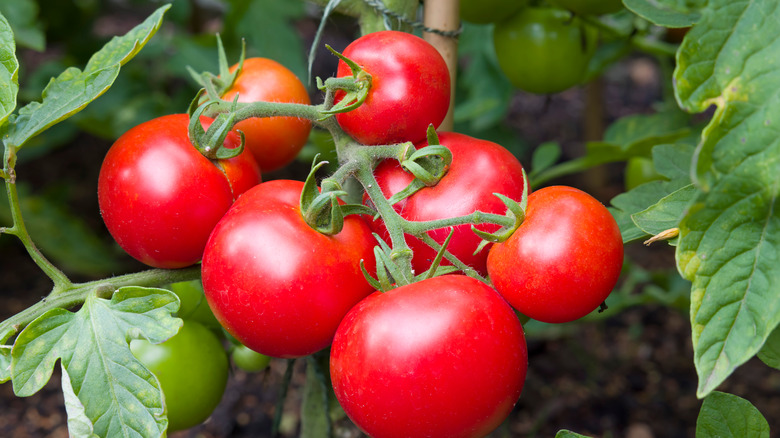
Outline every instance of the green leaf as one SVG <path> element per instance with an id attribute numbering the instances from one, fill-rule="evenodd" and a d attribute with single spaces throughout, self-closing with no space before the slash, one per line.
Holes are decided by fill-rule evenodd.
<path id="1" fill-rule="evenodd" d="M 556 434 L 555 438 L 589 438 L 588 436 L 572 432 L 573 431 L 565 430 L 561 430 Z"/>
<path id="2" fill-rule="evenodd" d="M 643 153 L 648 156 L 652 147 L 661 144 L 674 142 L 690 134 L 692 129 L 689 122 L 690 116 L 679 110 L 675 109 L 651 114 L 640 114 L 623 117 L 610 125 L 604 135 L 604 142 L 619 145 L 623 151 L 636 151 L 632 155 Z"/>
<path id="3" fill-rule="evenodd" d="M 766 342 L 758 353 L 759 359 L 769 366 L 776 369 L 780 369 L 780 327 L 776 327 L 768 337 Z"/>
<path id="4" fill-rule="evenodd" d="M 25 47 L 39 51 L 45 50 L 45 36 L 42 25 L 42 22 L 38 20 L 39 7 L 35 0 L 15 0 L 0 2 L 0 13 L 6 17 L 11 26 L 16 37 L 16 43 L 21 47 Z"/>
<path id="5" fill-rule="evenodd" d="M 15 48 L 14 35 L 8 22 L 2 14 L 0 14 L 0 128 L 4 125 L 9 116 L 16 107 L 16 100 L 19 88 L 18 85 L 18 73 L 19 65 L 15 53 Z"/>
<path id="6" fill-rule="evenodd" d="M 93 424 L 95 434 L 104 437 L 141 436 L 159 436 L 168 426 L 159 381 L 132 354 L 129 347 L 130 340 L 143 337 L 154 343 L 162 342 L 175 334 L 183 321 L 170 315 L 180 306 L 176 295 L 167 290 L 126 286 L 116 291 L 110 301 L 90 294 L 82 307 L 75 313 L 59 308 L 48 311 L 25 328 L 18 336 L 12 351 L 12 376 L 14 392 L 19 396 L 28 396 L 37 392 L 50 379 L 55 362 L 59 359 L 68 376 L 72 390 L 82 405 L 87 419 Z M 74 400 L 66 394 L 77 421 L 83 424 L 83 419 Z"/>
<path id="7" fill-rule="evenodd" d="M 545 142 L 536 147 L 531 158 L 531 175 L 536 174 L 552 166 L 557 162 L 561 155 L 561 150 L 560 145 L 556 142 Z"/>
<path id="8" fill-rule="evenodd" d="M 0 383 L 4 383 L 11 379 L 11 345 L 4 345 L 10 337 L 15 334 L 13 328 L 9 327 L 5 333 L 0 333 Z"/>
<path id="9" fill-rule="evenodd" d="M 64 366 L 61 366 L 61 383 L 64 399 L 64 403 L 67 415 L 67 419 L 69 435 L 74 438 L 79 438 L 83 437 L 88 438 L 94 437 L 94 428 L 92 422 L 87 416 L 83 405 L 74 392 L 69 375 Z"/>
<path id="10" fill-rule="evenodd" d="M 638 227 L 632 218 L 632 215 L 641 212 L 658 203 L 665 197 L 690 184 L 690 182 L 683 179 L 677 179 L 673 181 L 656 180 L 641 185 L 628 192 L 623 193 L 610 200 L 613 207 L 610 210 L 618 223 L 620 228 L 624 243 L 626 243 L 650 236 L 651 234 Z"/>
<path id="11" fill-rule="evenodd" d="M 691 318 L 694 360 L 699 378 L 698 395 L 704 397 L 716 388 L 738 367 L 756 354 L 780 321 L 780 204 L 780 144 L 774 124 L 780 117 L 780 41 L 776 37 L 780 29 L 780 9 L 773 0 L 747 1 L 712 0 L 680 48 L 675 73 L 677 100 L 689 111 L 703 111 L 713 105 L 717 107 L 697 149 L 693 166 L 696 186 L 701 190 L 680 226 L 680 237 L 676 255 L 678 268 L 684 277 L 692 281 Z"/>
<path id="12" fill-rule="evenodd" d="M 698 191 L 694 185 L 690 184 L 681 188 L 662 198 L 656 203 L 646 209 L 631 215 L 632 219 L 639 229 L 650 235 L 655 235 L 661 232 L 678 226 L 686 211 L 688 206 Z"/>
<path id="13" fill-rule="evenodd" d="M 704 401 L 697 420 L 695 438 L 769 438 L 770 429 L 767 421 L 761 413 L 748 401 L 735 395 L 716 391 L 711 393 Z"/>
<path id="14" fill-rule="evenodd" d="M 677 144 L 660 145 L 656 146 L 652 152 L 654 166 L 657 172 L 671 180 L 678 179 L 682 179 L 690 181 L 691 164 L 695 146 L 683 143 L 675 143 Z"/>
<path id="15" fill-rule="evenodd" d="M 13 128 L 7 141 L 13 146 L 20 147 L 31 138 L 53 125 L 73 115 L 104 93 L 112 85 L 118 74 L 121 66 L 132 58 L 144 46 L 160 27 L 163 14 L 171 5 L 164 5 L 156 10 L 150 17 L 123 36 L 113 38 L 99 51 L 92 56 L 83 71 L 73 67 L 68 68 L 56 78 L 51 80 L 44 90 L 42 102 L 33 102 L 20 109 Z"/>
<path id="16" fill-rule="evenodd" d="M 700 18 L 699 8 L 706 4 L 706 0 L 623 0 L 624 4 L 629 10 L 655 24 L 661 26 L 674 28 L 689 27 L 696 23 Z"/>

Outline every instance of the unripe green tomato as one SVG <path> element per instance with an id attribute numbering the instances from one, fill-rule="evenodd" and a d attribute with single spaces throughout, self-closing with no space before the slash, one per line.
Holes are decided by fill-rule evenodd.
<path id="1" fill-rule="evenodd" d="M 644 157 L 633 157 L 628 160 L 625 171 L 625 187 L 626 191 L 630 190 L 642 184 L 656 180 L 663 179 L 663 176 L 656 171 L 651 159 Z"/>
<path id="2" fill-rule="evenodd" d="M 496 24 L 494 30 L 494 44 L 499 64 L 502 70 L 514 86 L 522 90 L 539 94 L 557 93 L 581 83 L 596 47 L 598 31 L 565 11 L 555 8 L 541 8 L 527 7 L 511 18 Z"/>
<path id="3" fill-rule="evenodd" d="M 599 15 L 613 13 L 620 11 L 623 7 L 623 3 L 622 0 L 547 0 L 554 5 L 581 15 Z"/>
<path id="4" fill-rule="evenodd" d="M 231 356 L 236 366 L 245 371 L 252 372 L 256 372 L 261 371 L 267 368 L 271 359 L 270 357 L 254 351 L 243 345 L 239 345 L 233 349 Z"/>
<path id="5" fill-rule="evenodd" d="M 184 324 L 176 335 L 161 344 L 153 344 L 145 340 L 133 340 L 130 345 L 132 352 L 159 380 L 164 395 L 169 423 L 168 431 L 183 430 L 199 424 L 207 419 L 219 403 L 224 393 L 228 377 L 229 364 L 226 352 L 217 336 L 209 329 L 194 321 L 184 319 Z"/>
<path id="6" fill-rule="evenodd" d="M 170 284 L 170 289 L 180 298 L 180 306 L 176 316 L 181 318 L 196 321 L 211 329 L 221 331 L 221 326 L 213 314 L 206 300 L 200 280 L 192 280 Z"/>
<path id="7" fill-rule="evenodd" d="M 482 24 L 493 23 L 505 20 L 527 5 L 529 0 L 461 0 L 459 8 L 460 18 L 466 21 Z"/>

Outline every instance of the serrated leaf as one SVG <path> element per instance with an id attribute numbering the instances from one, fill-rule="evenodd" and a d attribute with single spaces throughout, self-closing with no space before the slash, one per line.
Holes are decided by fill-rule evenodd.
<path id="1" fill-rule="evenodd" d="M 776 369 L 780 369 L 780 327 L 774 329 L 759 352 L 758 353 L 759 359 L 769 366 Z"/>
<path id="2" fill-rule="evenodd" d="M 684 216 L 688 207 L 698 191 L 694 185 L 690 184 L 681 188 L 662 198 L 656 203 L 646 209 L 631 215 L 633 221 L 641 230 L 650 235 L 655 235 L 666 230 L 677 227 Z"/>
<path id="3" fill-rule="evenodd" d="M 158 9 L 142 23 L 121 37 L 114 37 L 100 50 L 91 57 L 83 71 L 73 67 L 66 69 L 58 77 L 51 80 L 44 90 L 42 102 L 32 102 L 19 110 L 19 114 L 7 140 L 12 145 L 20 147 L 28 140 L 49 127 L 75 114 L 101 95 L 112 85 L 118 74 L 121 66 L 128 61 L 144 46 L 160 27 L 163 15 L 170 5 L 164 5 Z"/>
<path id="4" fill-rule="evenodd" d="M 677 260 L 678 268 L 684 277 L 692 281 L 691 320 L 693 332 L 694 360 L 699 378 L 698 395 L 702 398 L 712 391 L 738 367 L 756 354 L 780 321 L 780 258 L 780 209 L 777 202 L 780 192 L 780 145 L 774 124 L 780 117 L 780 41 L 776 37 L 780 29 L 780 9 L 774 1 L 746 1 L 712 0 L 702 12 L 702 18 L 691 31 L 678 52 L 678 64 L 675 73 L 677 100 L 690 111 L 703 111 L 713 104 L 716 109 L 697 149 L 693 166 L 696 184 L 701 190 L 689 214 L 681 223 Z"/>
<path id="5" fill-rule="evenodd" d="M 629 10 L 655 24 L 661 26 L 674 28 L 689 27 L 696 23 L 700 18 L 699 9 L 706 4 L 706 0 L 623 0 L 624 4 Z"/>
<path id="6" fill-rule="evenodd" d="M 10 25 L 4 16 L 0 13 L 0 128 L 4 125 L 9 116 L 16 107 L 16 100 L 18 92 L 18 72 L 19 66 L 15 51 L 15 42 L 13 33 Z"/>
<path id="7" fill-rule="evenodd" d="M 695 438 L 769 438 L 770 429 L 767 421 L 761 413 L 748 401 L 735 395 L 716 391 L 710 394 L 704 401 L 697 420 Z"/>
<path id="8" fill-rule="evenodd" d="M 677 179 L 673 181 L 656 180 L 641 185 L 628 192 L 623 193 L 610 200 L 613 207 L 610 210 L 618 223 L 625 244 L 651 235 L 643 230 L 633 221 L 632 216 L 656 204 L 663 198 L 691 183 L 683 179 Z"/>
<path id="9" fill-rule="evenodd" d="M 656 171 L 661 175 L 666 177 L 671 180 L 678 179 L 690 180 L 690 176 L 692 157 L 696 146 L 683 143 L 677 143 L 673 145 L 669 144 L 659 145 L 652 149 L 653 163 Z"/>
<path id="10" fill-rule="evenodd" d="M 41 389 L 51 376 L 55 362 L 59 359 L 68 374 L 73 392 L 81 402 L 86 416 L 94 426 L 94 433 L 102 437 L 159 436 L 167 426 L 161 389 L 155 376 L 135 358 L 129 348 L 130 339 L 144 338 L 157 344 L 174 335 L 182 324 L 181 320 L 170 315 L 178 309 L 179 301 L 175 294 L 167 290 L 137 287 L 125 287 L 117 290 L 109 301 L 90 294 L 82 307 L 75 313 L 59 308 L 50 310 L 27 326 L 18 336 L 12 351 L 12 377 L 14 392 L 19 396 L 29 396 Z"/>
<path id="11" fill-rule="evenodd" d="M 75 438 L 91 438 L 95 436 L 94 431 L 93 424 L 87 416 L 83 405 L 74 392 L 71 383 L 69 375 L 65 367 L 61 365 L 61 383 L 67 416 L 68 430 L 70 437 Z"/>

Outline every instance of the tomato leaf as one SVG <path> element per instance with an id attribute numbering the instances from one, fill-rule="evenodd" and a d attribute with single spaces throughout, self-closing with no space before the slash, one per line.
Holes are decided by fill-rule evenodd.
<path id="1" fill-rule="evenodd" d="M 11 345 L 5 345 L 6 341 L 14 334 L 14 329 L 10 327 L 3 333 L 0 333 L 0 383 L 4 383 L 11 379 Z"/>
<path id="2" fill-rule="evenodd" d="M 68 68 L 57 77 L 52 79 L 43 91 L 41 102 L 33 102 L 20 109 L 7 141 L 13 146 L 20 147 L 31 138 L 53 125 L 68 118 L 82 109 L 105 92 L 112 85 L 118 74 L 121 66 L 138 53 L 160 27 L 163 14 L 171 5 L 164 5 L 156 10 L 150 17 L 123 36 L 113 38 L 99 51 L 92 56 L 83 71 L 73 67 Z"/>
<path id="3" fill-rule="evenodd" d="M 697 421 L 695 438 L 768 438 L 770 430 L 767 420 L 749 401 L 732 394 L 714 391 L 704 401 Z"/>
<path id="4" fill-rule="evenodd" d="M 116 291 L 110 300 L 98 298 L 96 294 L 90 294 L 82 307 L 75 314 L 59 307 L 47 312 L 27 326 L 18 336 L 12 351 L 11 371 L 14 391 L 17 396 L 29 396 L 39 391 L 51 376 L 55 362 L 59 359 L 70 383 L 70 388 L 83 407 L 86 420 L 67 389 L 64 393 L 81 429 L 85 420 L 91 421 L 97 436 L 159 436 L 168 426 L 161 391 L 157 378 L 133 356 L 129 347 L 129 340 L 143 337 L 157 344 L 174 335 L 183 322 L 170 314 L 178 309 L 179 301 L 175 294 L 167 290 L 126 286 Z"/>
<path id="5" fill-rule="evenodd" d="M 691 183 L 681 188 L 662 198 L 656 203 L 646 209 L 631 215 L 632 220 L 640 229 L 650 235 L 655 235 L 669 229 L 678 227 L 678 226 L 688 207 L 698 191 Z"/>
<path id="6" fill-rule="evenodd" d="M 706 0 L 623 0 L 624 6 L 636 14 L 660 26 L 678 28 L 691 26 L 699 20 L 701 16 L 698 9 L 706 3 Z"/>
<path id="7" fill-rule="evenodd" d="M 64 403 L 67 415 L 67 419 L 69 435 L 74 438 L 78 438 L 83 437 L 90 438 L 95 436 L 92 422 L 86 415 L 84 406 L 74 392 L 69 375 L 65 367 L 61 365 L 61 383 L 64 399 Z"/>
<path id="8" fill-rule="evenodd" d="M 632 216 L 649 208 L 657 204 L 665 197 L 690 184 L 690 181 L 683 179 L 676 179 L 672 181 L 655 180 L 641 185 L 628 192 L 620 194 L 611 200 L 612 207 L 610 210 L 618 223 L 625 244 L 654 234 L 640 228 L 634 220 Z M 649 227 L 650 223 L 642 224 Z"/>
<path id="9" fill-rule="evenodd" d="M 715 389 L 738 367 L 754 356 L 780 321 L 780 253 L 780 206 L 778 202 L 780 195 L 780 145 L 774 125 L 780 117 L 780 48 L 776 36 L 780 30 L 780 10 L 774 1 L 751 1 L 712 0 L 679 49 L 675 74 L 677 99 L 683 107 L 692 112 L 703 112 L 714 104 L 716 108 L 697 148 L 693 165 L 694 181 L 700 191 L 680 226 L 680 238 L 676 254 L 678 269 L 685 278 L 692 281 L 691 320 L 695 363 L 699 379 L 697 396 L 704 397 Z"/>
<path id="10" fill-rule="evenodd" d="M 12 112 L 16 106 L 16 99 L 18 92 L 18 73 L 19 65 L 15 53 L 15 47 L 14 35 L 8 22 L 4 16 L 0 13 L 0 128 L 4 125 L 8 117 Z"/>

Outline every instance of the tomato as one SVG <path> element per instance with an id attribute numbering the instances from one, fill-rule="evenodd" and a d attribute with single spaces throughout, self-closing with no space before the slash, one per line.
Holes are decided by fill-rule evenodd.
<path id="1" fill-rule="evenodd" d="M 362 36 L 353 42 L 343 51 L 343 55 L 356 62 L 372 76 L 371 88 L 366 99 L 361 106 L 349 112 L 337 114 L 336 118 L 341 127 L 358 142 L 368 145 L 390 144 L 408 141 L 416 142 L 425 138 L 428 125 L 438 126 L 443 120 L 449 108 L 450 96 L 450 78 L 448 68 L 443 58 L 435 48 L 420 37 L 400 31 L 381 31 Z M 353 75 L 345 62 L 339 61 L 337 77 L 345 77 Z M 344 93 L 336 93 L 338 100 Z"/>
<path id="2" fill-rule="evenodd" d="M 524 7 L 528 4 L 528 0 L 461 0 L 459 12 L 461 19 L 469 22 L 485 24 L 498 22 L 506 19 Z"/>
<path id="3" fill-rule="evenodd" d="M 523 192 L 522 165 L 510 152 L 498 144 L 457 133 L 443 132 L 439 134 L 440 143 L 450 150 L 453 158 L 450 168 L 443 178 L 434 187 L 425 187 L 406 199 L 397 203 L 393 207 L 404 218 L 411 221 L 423 221 L 467 215 L 477 211 L 488 213 L 503 214 L 508 210 L 501 200 L 492 193 L 500 193 L 519 202 Z M 485 265 L 489 246 L 478 253 L 474 254 L 482 239 L 471 230 L 471 225 L 454 226 L 454 234 L 447 249 L 460 260 L 483 274 L 487 271 Z M 393 159 L 379 164 L 375 171 L 376 179 L 387 199 L 404 188 L 413 180 L 413 175 L 407 172 Z M 414 253 L 413 268 L 417 274 L 427 270 L 436 254 L 434 250 L 418 239 L 408 236 L 406 241 Z M 389 235 L 382 219 L 370 223 L 374 231 L 389 242 Z M 450 231 L 448 228 L 430 231 L 429 235 L 440 244 L 444 242 Z M 495 232 L 500 226 L 484 223 L 477 228 L 487 232 Z M 427 146 L 427 142 L 422 142 L 417 147 Z"/>
<path id="4" fill-rule="evenodd" d="M 190 142 L 188 132 L 189 117 L 185 114 L 175 114 L 157 118 L 133 127 L 117 139 L 104 158 L 98 180 L 98 196 L 100 211 L 107 229 L 121 247 L 131 256 L 148 265 L 160 268 L 179 268 L 191 265 L 199 261 L 211 230 L 238 196 L 261 181 L 260 170 L 250 153 L 245 152 L 234 158 L 213 163 L 199 152 Z M 238 147 L 240 139 L 236 133 L 230 133 L 225 141 L 226 147 Z M 209 119 L 203 118 L 204 127 L 210 123 Z"/>
<path id="5" fill-rule="evenodd" d="M 278 169 L 293 161 L 307 141 L 311 127 L 311 122 L 305 119 L 290 117 L 270 117 L 266 118 L 250 118 L 236 124 L 235 129 L 242 131 L 245 135 L 246 146 L 252 153 L 264 172 Z M 232 101 L 237 93 L 239 102 L 254 102 L 259 101 L 310 104 L 310 98 L 307 89 L 294 73 L 281 64 L 271 59 L 255 57 L 245 59 L 242 69 L 232 86 L 222 95 L 223 99 Z M 231 72 L 236 71 L 237 64 L 230 68 Z"/>
<path id="6" fill-rule="evenodd" d="M 566 9 L 575 13 L 583 15 L 599 15 L 613 13 L 620 11 L 623 7 L 622 0 L 547 0 L 552 4 L 561 8 Z"/>
<path id="7" fill-rule="evenodd" d="M 349 309 L 372 291 L 359 266 L 362 259 L 369 268 L 375 264 L 373 253 L 374 239 L 366 223 L 360 216 L 348 216 L 340 233 L 329 237 L 310 228 L 301 215 L 299 204 L 303 183 L 298 181 L 274 180 L 259 185 L 242 195 L 215 228 L 207 244 L 202 265 L 202 280 L 207 300 L 216 317 L 227 331 L 248 348 L 269 356 L 290 358 L 312 354 L 330 345 L 338 324 Z"/>
<path id="8" fill-rule="evenodd" d="M 488 255 L 487 270 L 495 287 L 513 307 L 526 316 L 543 322 L 558 323 L 573 321 L 595 310 L 608 296 L 617 282 L 623 264 L 623 242 L 618 225 L 606 207 L 586 193 L 574 188 L 562 186 L 552 186 L 536 191 L 529 196 L 525 220 L 507 241 L 494 245 Z"/>
<path id="9" fill-rule="evenodd" d="M 271 359 L 270 357 L 254 351 L 243 345 L 239 345 L 232 351 L 231 356 L 236 366 L 245 371 L 252 372 L 256 372 L 261 371 L 267 368 Z"/>
<path id="10" fill-rule="evenodd" d="M 461 275 L 446 275 L 403 286 L 384 293 L 375 293 L 359 303 L 347 314 L 337 332 L 331 349 L 330 368 L 335 395 L 349 417 L 355 424 L 372 437 L 483 437 L 503 422 L 520 396 L 527 369 L 527 350 L 522 327 L 515 313 L 496 291 L 480 281 Z"/>
<path id="11" fill-rule="evenodd" d="M 130 346 L 132 352 L 159 380 L 164 395 L 169 423 L 168 431 L 187 429 L 203 422 L 209 417 L 221 400 L 227 384 L 229 366 L 226 352 L 217 336 L 204 326 L 194 321 L 185 320 L 177 334 L 161 344 L 153 344 L 146 340 L 132 340 Z"/>
<path id="12" fill-rule="evenodd" d="M 528 7 L 509 19 L 496 24 L 494 30 L 494 44 L 499 65 L 514 86 L 525 91 L 541 94 L 556 93 L 577 85 L 582 81 L 596 46 L 597 31 L 565 11 L 559 9 Z"/>

